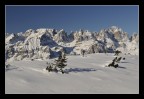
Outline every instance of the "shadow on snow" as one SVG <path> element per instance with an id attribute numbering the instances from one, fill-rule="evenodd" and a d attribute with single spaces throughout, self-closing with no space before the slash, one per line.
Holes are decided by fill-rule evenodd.
<path id="1" fill-rule="evenodd" d="M 118 66 L 117 68 L 127 69 L 126 68 L 126 67 Z"/>
<path id="2" fill-rule="evenodd" d="M 65 71 L 66 73 L 73 72 L 77 73 L 80 72 L 87 72 L 96 71 L 96 69 L 90 68 L 69 68 L 71 69 L 66 69 Z"/>
<path id="3" fill-rule="evenodd" d="M 18 69 L 18 67 L 13 67 L 15 68 L 6 68 L 5 71 L 14 70 L 14 69 Z"/>

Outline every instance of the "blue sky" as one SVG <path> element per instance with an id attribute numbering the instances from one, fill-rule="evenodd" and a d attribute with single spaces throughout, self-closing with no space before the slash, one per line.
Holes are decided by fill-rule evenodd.
<path id="1" fill-rule="evenodd" d="M 29 29 L 48 28 L 52 28 L 59 29 L 57 30 L 63 29 L 68 33 L 81 29 L 93 31 L 97 31 L 97 32 L 104 28 L 108 28 L 111 26 L 117 26 L 121 28 L 126 32 L 130 34 L 134 32 L 138 32 L 138 6 L 6 6 L 6 32 L 9 33 L 13 33 L 24 32 Z"/>

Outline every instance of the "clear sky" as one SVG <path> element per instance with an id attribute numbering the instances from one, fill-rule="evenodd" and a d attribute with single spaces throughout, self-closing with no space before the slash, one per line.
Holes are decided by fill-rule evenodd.
<path id="1" fill-rule="evenodd" d="M 89 30 L 92 32 L 97 31 L 97 32 L 104 28 L 107 28 L 111 26 L 117 26 L 121 28 L 126 32 L 130 34 L 134 32 L 138 32 L 138 6 L 95 6 L 97 5 L 89 6 L 12 6 L 8 5 L 10 6 L 6 6 L 6 32 L 9 33 L 13 33 L 24 32 L 29 29 L 48 28 L 52 28 L 59 29 L 57 30 L 63 29 L 68 33 L 72 32 L 70 31 L 75 31 L 80 29 Z"/>

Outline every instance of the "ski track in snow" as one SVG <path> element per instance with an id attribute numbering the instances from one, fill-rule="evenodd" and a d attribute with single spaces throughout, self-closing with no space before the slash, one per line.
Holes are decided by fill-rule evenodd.
<path id="1" fill-rule="evenodd" d="M 118 94 L 138 94 L 139 92 L 139 56 L 128 55 L 124 56 L 126 59 L 119 63 L 120 67 L 121 68 L 106 67 L 104 66 L 110 63 L 114 58 L 114 54 L 107 54 L 107 55 L 100 53 L 96 53 L 98 54 L 91 54 L 86 56 L 88 57 L 76 56 L 67 56 L 68 60 L 67 66 L 65 69 L 70 73 L 66 74 L 56 73 L 46 71 L 45 69 L 47 65 L 46 64 L 47 60 L 45 60 L 41 61 L 37 60 L 33 61 L 25 61 L 27 60 L 10 62 L 8 63 L 12 65 L 5 71 L 5 93 L 7 94 L 11 93 L 13 94 L 17 93 L 30 94 L 32 93 L 37 94 L 37 93 L 44 94 L 56 94 L 56 93 L 61 94 L 65 93 L 68 94 L 80 94 L 78 93 L 87 94 L 91 93 L 94 94 L 113 94 L 111 93 Z M 53 60 L 48 60 L 49 61 L 53 62 Z"/>

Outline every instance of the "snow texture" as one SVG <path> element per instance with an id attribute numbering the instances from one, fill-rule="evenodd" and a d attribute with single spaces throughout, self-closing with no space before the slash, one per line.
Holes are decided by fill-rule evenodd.
<path id="1" fill-rule="evenodd" d="M 139 57 L 136 55 L 127 55 L 121 54 L 120 56 L 124 57 L 127 59 L 121 61 L 118 68 L 108 67 L 104 67 L 107 65 L 114 59 L 114 54 L 108 53 L 110 54 L 96 53 L 94 54 L 88 54 L 88 55 L 84 57 L 80 56 L 67 56 L 68 60 L 67 66 L 64 70 L 68 73 L 66 74 L 61 74 L 59 71 L 58 73 L 50 72 L 50 73 L 44 69 L 47 67 L 46 62 L 51 62 L 55 61 L 52 59 L 44 60 L 40 60 L 38 59 L 33 61 L 27 60 L 8 62 L 6 63 L 11 65 L 5 69 L 5 93 L 8 94 L 138 94 L 139 92 Z"/>

